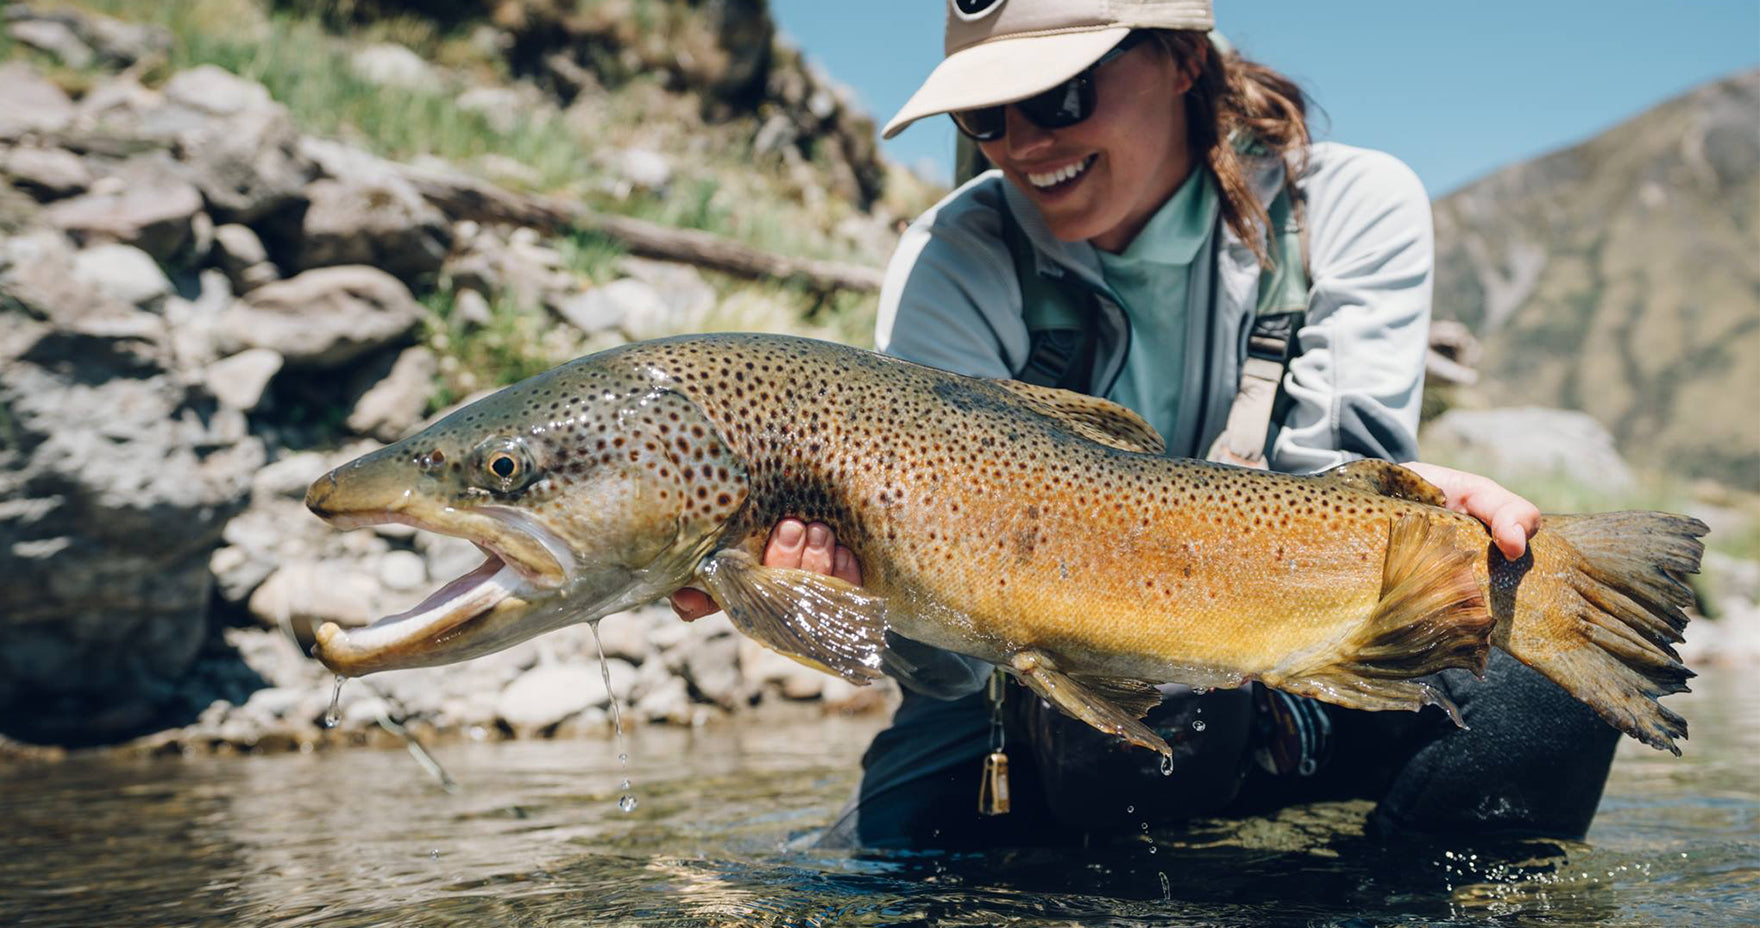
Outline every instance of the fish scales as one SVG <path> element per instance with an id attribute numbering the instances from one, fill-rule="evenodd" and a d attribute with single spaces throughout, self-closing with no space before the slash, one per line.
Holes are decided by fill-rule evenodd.
<path id="1" fill-rule="evenodd" d="M 1697 568 L 1703 525 L 1675 516 L 1555 517 L 1521 562 L 1505 563 L 1478 522 L 1442 508 L 1440 491 L 1396 466 L 1364 461 L 1318 476 L 1290 476 L 1161 456 L 1160 439 L 1135 414 L 1102 400 L 1009 382 L 969 378 L 834 344 L 777 336 L 712 334 L 641 343 L 583 358 L 505 390 L 313 484 L 307 505 L 339 526 L 393 520 L 471 538 L 490 555 L 485 565 L 410 612 L 361 631 L 321 630 L 318 655 L 342 673 L 449 661 L 487 652 L 567 622 L 593 619 L 696 583 L 712 591 L 742 631 L 785 654 L 862 683 L 892 655 L 884 631 L 1002 664 L 1072 715 L 1159 751 L 1166 745 L 1102 693 L 1144 693 L 1149 684 L 1235 685 L 1249 679 L 1361 708 L 1413 708 L 1446 701 L 1420 677 L 1446 667 L 1481 668 L 1493 641 L 1583 697 L 1613 723 L 1666 747 L 1685 726 L 1653 698 L 1683 688 L 1688 672 L 1676 661 L 1685 573 Z M 757 563 L 770 528 L 784 516 L 827 523 L 862 564 L 864 587 Z"/>

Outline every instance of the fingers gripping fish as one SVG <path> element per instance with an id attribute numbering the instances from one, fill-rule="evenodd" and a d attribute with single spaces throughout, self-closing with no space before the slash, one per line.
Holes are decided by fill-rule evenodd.
<path id="1" fill-rule="evenodd" d="M 311 486 L 307 507 L 340 528 L 394 521 L 475 541 L 486 561 L 409 611 L 361 629 L 320 628 L 315 656 L 342 675 L 450 663 L 499 650 L 543 632 L 652 601 L 690 584 L 710 590 L 742 632 L 787 656 L 859 684 L 903 660 L 887 647 L 887 631 L 997 663 L 1070 715 L 1154 751 L 1171 751 L 1139 718 L 1156 700 L 1155 682 L 1228 687 L 1250 680 L 1356 709 L 1454 708 L 1424 677 L 1451 666 L 1481 672 L 1493 645 L 1539 670 L 1624 732 L 1675 752 L 1686 722 L 1655 699 L 1687 688 L 1677 652 L 1705 525 L 1686 517 L 1644 512 L 1548 517 L 1522 560 L 1504 561 L 1477 520 L 1445 510 L 1441 491 L 1396 465 L 1363 461 L 1305 478 L 1161 456 L 1162 439 L 1134 413 L 1104 400 L 1013 382 L 964 377 L 832 343 L 769 335 L 703 335 L 628 345 L 570 362 L 466 407 L 419 434 L 340 467 Z M 806 571 L 762 567 L 758 554 L 771 526 L 784 515 L 825 522 L 862 562 L 864 588 Z"/>

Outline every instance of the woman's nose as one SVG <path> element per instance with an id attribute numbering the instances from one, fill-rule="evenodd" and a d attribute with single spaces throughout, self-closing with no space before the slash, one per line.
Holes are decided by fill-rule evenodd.
<path id="1" fill-rule="evenodd" d="M 1040 127 L 1027 118 L 1014 105 L 1007 105 L 1005 109 L 1005 139 L 1009 156 L 1016 159 L 1031 155 L 1049 145 L 1053 138 L 1053 132 Z"/>

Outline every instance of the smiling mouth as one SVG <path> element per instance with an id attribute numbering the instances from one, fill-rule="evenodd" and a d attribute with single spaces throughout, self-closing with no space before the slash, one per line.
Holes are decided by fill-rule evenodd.
<path id="1" fill-rule="evenodd" d="M 1067 186 L 1084 174 L 1098 160 L 1098 154 L 1091 154 L 1085 158 L 1049 172 L 1024 172 L 1026 179 L 1036 189 L 1043 191 L 1058 189 Z"/>

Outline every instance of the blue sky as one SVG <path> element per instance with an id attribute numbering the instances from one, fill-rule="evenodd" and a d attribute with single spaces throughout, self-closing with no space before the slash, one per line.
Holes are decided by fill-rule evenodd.
<path id="1" fill-rule="evenodd" d="M 1369 0 L 1348 3 L 1287 0 L 1219 0 L 1218 27 L 1248 56 L 1272 66 L 1302 82 L 1330 118 L 1319 127 L 1322 137 L 1392 152 L 1413 166 L 1433 195 L 1442 195 L 1500 167 L 1577 142 L 1710 79 L 1760 65 L 1760 0 L 1686 0 L 1676 3 L 1630 0 L 1490 0 L 1450 4 Z M 940 59 L 944 0 L 770 0 L 779 26 L 839 81 L 851 86 L 880 123 L 893 114 Z M 948 119 L 919 122 L 884 146 L 896 161 L 948 172 L 955 133 Z"/>

